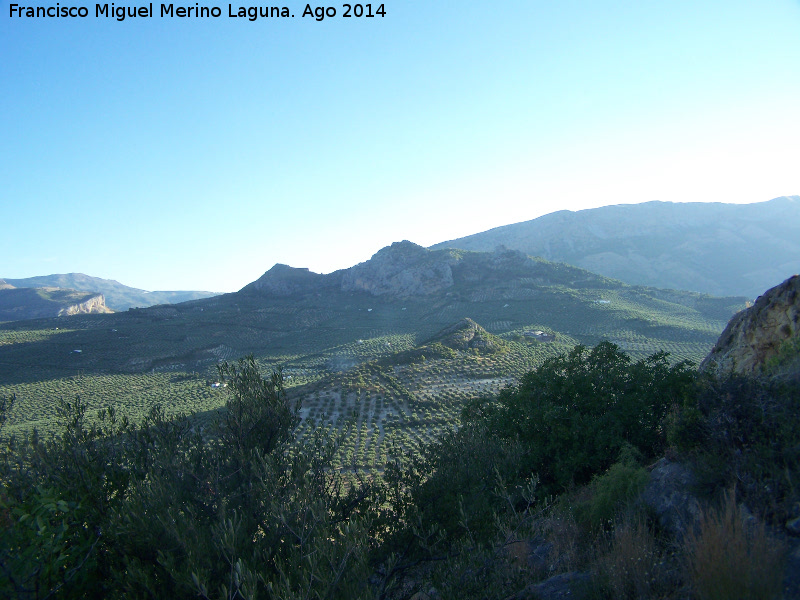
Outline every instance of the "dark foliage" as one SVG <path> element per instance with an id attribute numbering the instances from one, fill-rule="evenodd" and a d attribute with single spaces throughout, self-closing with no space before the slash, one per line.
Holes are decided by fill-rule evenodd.
<path id="1" fill-rule="evenodd" d="M 336 467 L 338 442 L 320 430 L 296 440 L 297 413 L 284 394 L 281 372 L 263 379 L 252 357 L 219 367 L 230 397 L 215 421 L 204 430 L 192 418 L 169 418 L 158 408 L 137 425 L 107 409 L 91 420 L 80 398 L 61 404 L 61 433 L 51 438 L 11 439 L 0 453 L 0 597 L 20 599 L 107 597 L 114 598 L 404 598 L 428 583 L 443 597 L 503 598 L 520 589 L 532 574 L 525 542 L 552 497 L 580 488 L 552 510 L 571 510 L 584 529 L 614 538 L 604 563 L 609 574 L 630 568 L 644 552 L 657 562 L 661 555 L 644 522 L 617 529 L 619 512 L 638 495 L 648 476 L 640 464 L 657 456 L 670 444 L 694 458 L 712 491 L 735 485 L 750 507 L 777 520 L 786 518 L 797 501 L 800 476 L 800 394 L 795 384 L 749 379 L 713 380 L 699 375 L 684 362 L 672 366 L 662 352 L 635 363 L 614 344 L 602 343 L 592 350 L 579 346 L 566 355 L 551 359 L 495 398 L 475 400 L 464 409 L 462 427 L 423 447 L 419 457 L 399 458 L 388 464 L 382 481 L 347 485 Z M 14 398 L 0 401 L 0 428 L 9 405 Z"/>
<path id="2" fill-rule="evenodd" d="M 407 469 L 389 472 L 388 480 L 408 490 L 407 504 L 424 529 L 434 527 L 448 539 L 468 533 L 485 540 L 494 526 L 493 515 L 523 508 L 528 502 L 524 491 L 535 485 L 538 501 L 591 481 L 593 476 L 603 473 L 617 460 L 623 448 L 630 448 L 647 458 L 656 456 L 667 445 L 663 424 L 667 414 L 692 396 L 697 375 L 686 362 L 670 366 L 665 353 L 658 353 L 635 363 L 615 345 L 605 341 L 591 350 L 579 345 L 570 354 L 547 360 L 538 370 L 526 374 L 518 387 L 505 389 L 497 399 L 478 400 L 467 407 L 463 415 L 464 426 L 425 449 L 421 458 L 411 461 Z"/>
<path id="3" fill-rule="evenodd" d="M 370 546 L 370 525 L 362 507 L 372 493 L 370 486 L 346 490 L 340 476 L 330 468 L 337 445 L 319 431 L 303 444 L 295 445 L 292 434 L 297 418 L 284 396 L 280 372 L 263 380 L 252 357 L 220 368 L 220 373 L 228 383 L 231 397 L 216 423 L 206 431 L 197 431 L 189 418 L 166 418 L 160 409 L 136 426 L 107 409 L 91 424 L 80 399 L 62 405 L 62 435 L 44 441 L 34 437 L 10 443 L 1 456 L 3 490 L 0 499 L 0 596 L 12 598 L 87 597 L 159 597 L 290 598 L 301 593 L 310 597 L 355 598 L 366 593 L 366 554 Z"/>
<path id="4" fill-rule="evenodd" d="M 800 496 L 800 385 L 795 382 L 761 378 L 731 377 L 719 380 L 709 377 L 703 379 L 697 394 L 671 419 L 670 438 L 679 449 L 693 455 L 708 492 L 734 486 L 750 508 L 773 520 L 780 521 L 796 515 L 795 510 Z"/>

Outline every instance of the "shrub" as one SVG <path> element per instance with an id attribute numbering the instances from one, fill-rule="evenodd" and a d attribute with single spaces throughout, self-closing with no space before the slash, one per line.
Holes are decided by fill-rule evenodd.
<path id="1" fill-rule="evenodd" d="M 495 399 L 480 399 L 467 404 L 462 414 L 463 427 L 424 449 L 422 458 L 410 464 L 403 475 L 394 472 L 395 484 L 403 483 L 411 499 L 408 505 L 419 511 L 425 526 L 437 525 L 451 539 L 465 534 L 458 516 L 462 510 L 469 521 L 472 534 L 485 542 L 494 530 L 494 516 L 518 509 L 527 502 L 520 491 L 531 480 L 539 481 L 535 496 L 538 502 L 587 482 L 610 467 L 623 449 L 651 457 L 666 444 L 662 421 L 674 404 L 683 404 L 694 387 L 695 375 L 685 362 L 670 367 L 665 353 L 658 353 L 635 363 L 615 345 L 605 342 L 590 350 L 579 345 L 567 355 L 549 359 L 536 371 L 526 374 L 517 388 L 507 388 Z M 643 472 L 625 462 L 599 481 L 594 519 L 610 518 L 619 503 L 641 485 Z M 507 506 L 504 497 L 512 497 L 512 506 Z"/>
<path id="2" fill-rule="evenodd" d="M 800 429 L 800 384 L 760 378 L 731 377 L 720 380 L 706 378 L 701 380 L 697 395 L 688 402 L 671 419 L 670 438 L 681 451 L 694 455 L 702 481 L 709 491 L 735 484 L 748 506 L 769 520 L 780 523 L 793 515 L 794 506 L 800 499 L 800 445 L 796 434 Z"/>
<path id="3" fill-rule="evenodd" d="M 694 389 L 696 374 L 685 361 L 670 367 L 667 353 L 657 353 L 635 363 L 614 344 L 603 342 L 591 350 L 579 345 L 567 355 L 549 359 L 537 370 L 526 374 L 518 387 L 501 392 L 495 404 L 472 411 L 478 418 L 486 418 L 488 434 L 507 439 L 517 439 L 525 448 L 526 470 L 539 478 L 542 494 L 558 494 L 574 484 L 586 484 L 595 475 L 609 468 L 624 446 L 629 445 L 649 458 L 665 449 L 666 439 L 663 421 L 674 405 L 682 405 Z"/>
<path id="4" fill-rule="evenodd" d="M 373 514 L 364 507 L 380 505 L 372 485 L 347 485 L 331 466 L 339 444 L 318 429 L 308 432 L 300 443 L 292 435 L 298 417 L 284 395 L 280 372 L 262 379 L 252 357 L 221 366 L 220 373 L 228 382 L 229 401 L 214 423 L 202 433 L 186 418 L 167 419 L 157 408 L 137 427 L 107 410 L 95 424 L 88 424 L 85 405 L 79 400 L 62 405 L 62 433 L 44 442 L 35 437 L 11 443 L 0 455 L 0 515 L 11 524 L 0 532 L 0 596 L 13 598 L 56 597 L 155 597 L 294 598 L 298 593 L 331 598 L 358 598 L 368 595 L 364 584 L 370 571 L 366 556 L 373 543 Z"/>
<path id="5" fill-rule="evenodd" d="M 638 464 L 631 447 L 627 446 L 623 450 L 619 460 L 611 466 L 607 472 L 594 478 L 589 487 L 589 500 L 583 508 L 584 517 L 592 529 L 610 526 L 615 518 L 626 506 L 630 502 L 639 496 L 648 481 L 647 471 Z"/>

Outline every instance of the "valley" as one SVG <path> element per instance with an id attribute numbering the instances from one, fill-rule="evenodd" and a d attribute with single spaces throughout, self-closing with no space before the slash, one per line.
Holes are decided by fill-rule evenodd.
<path id="1" fill-rule="evenodd" d="M 517 252 L 428 251 L 405 241 L 379 251 L 369 262 L 327 276 L 279 266 L 242 291 L 206 299 L 103 315 L 83 315 L 0 324 L 0 397 L 17 396 L 3 435 L 55 432 L 58 401 L 80 396 L 92 413 L 107 405 L 137 421 L 158 404 L 170 414 L 194 414 L 199 423 L 212 418 L 227 396 L 218 383 L 217 363 L 253 354 L 264 373 L 282 367 L 289 396 L 299 405 L 301 438 L 318 425 L 328 425 L 344 434 L 347 468 L 372 472 L 381 470 L 391 452 L 410 452 L 457 424 L 466 400 L 496 393 L 545 360 L 581 344 L 592 347 L 604 339 L 614 342 L 636 360 L 658 351 L 670 352 L 670 361 L 701 361 L 731 316 L 745 305 L 744 298 L 716 298 L 701 294 L 628 285 L 574 267 L 532 258 Z"/>

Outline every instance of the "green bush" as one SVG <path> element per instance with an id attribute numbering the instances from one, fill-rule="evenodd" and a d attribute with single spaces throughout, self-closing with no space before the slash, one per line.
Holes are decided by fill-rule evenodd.
<path id="1" fill-rule="evenodd" d="M 299 447 L 292 434 L 298 418 L 286 400 L 280 372 L 267 379 L 262 378 L 252 357 L 221 367 L 220 374 L 228 383 L 229 399 L 213 425 L 202 431 L 188 418 L 167 419 L 158 408 L 137 426 L 107 410 L 90 425 L 83 402 L 62 403 L 62 433 L 42 442 L 37 436 L 9 443 L 0 456 L 0 514 L 7 525 L 0 530 L 0 596 L 14 598 L 70 597 L 293 598 L 299 594 L 333 598 L 368 597 L 365 583 L 370 572 L 366 556 L 372 545 L 374 513 L 364 507 L 380 505 L 372 485 L 347 485 L 331 466 L 338 444 L 319 430 L 307 434 Z"/>
<path id="2" fill-rule="evenodd" d="M 462 414 L 463 427 L 424 449 L 422 458 L 411 462 L 404 476 L 393 475 L 396 485 L 405 485 L 408 491 L 407 505 L 420 512 L 424 526 L 437 526 L 445 536 L 456 538 L 468 532 L 486 541 L 494 528 L 494 519 L 527 504 L 523 491 L 531 480 L 537 480 L 537 502 L 588 482 L 610 468 L 623 449 L 652 458 L 666 446 L 663 418 L 677 405 L 683 405 L 694 390 L 696 375 L 686 362 L 671 366 L 663 352 L 634 363 L 614 345 L 605 341 L 590 351 L 580 345 L 564 356 L 548 359 L 539 369 L 524 376 L 519 386 L 502 391 L 496 399 L 483 399 L 468 403 Z M 625 462 L 597 482 L 598 496 L 594 519 L 614 512 L 617 501 L 641 484 L 642 470 Z"/>
<path id="3" fill-rule="evenodd" d="M 611 466 L 607 472 L 594 477 L 589 487 L 589 500 L 582 508 L 582 514 L 590 528 L 595 529 L 610 526 L 620 512 L 644 490 L 648 480 L 648 472 L 638 464 L 632 447 L 624 447 L 619 460 Z"/>
<path id="4" fill-rule="evenodd" d="M 526 471 L 539 477 L 542 493 L 558 494 L 575 484 L 581 485 L 589 482 L 593 476 L 609 468 L 624 446 L 629 445 L 647 457 L 654 457 L 665 449 L 666 439 L 663 423 L 666 416 L 675 405 L 683 405 L 694 389 L 696 374 L 685 361 L 670 367 L 666 353 L 657 353 L 635 363 L 614 344 L 603 342 L 591 350 L 579 345 L 567 355 L 549 359 L 537 370 L 525 375 L 517 388 L 503 391 L 494 405 L 485 410 L 488 433 L 506 439 L 517 439 L 525 448 Z"/>

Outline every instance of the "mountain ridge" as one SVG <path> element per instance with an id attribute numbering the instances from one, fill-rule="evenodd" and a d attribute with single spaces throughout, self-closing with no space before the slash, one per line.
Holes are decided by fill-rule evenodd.
<path id="1" fill-rule="evenodd" d="M 79 273 L 69 273 L 67 274 L 55 274 L 25 278 L 5 278 L 6 283 L 19 288 L 40 288 L 49 287 L 99 293 L 103 294 L 107 306 L 116 311 L 123 311 L 132 308 L 148 307 L 160 304 L 169 304 L 215 296 L 216 292 L 198 291 L 149 291 L 124 285 L 115 280 L 99 278 Z"/>
<path id="2" fill-rule="evenodd" d="M 502 246 L 553 261 L 564 262 L 631 284 L 702 292 L 720 296 L 744 296 L 753 298 L 800 270 L 800 244 L 795 233 L 800 227 L 800 196 L 784 196 L 765 202 L 741 205 L 721 203 L 676 203 L 655 201 L 638 204 L 623 204 L 579 211 L 557 211 L 532 220 L 498 227 L 483 232 L 433 245 L 431 249 L 457 248 L 466 250 L 487 251 Z"/>
<path id="3" fill-rule="evenodd" d="M 104 298 L 102 294 L 69 289 L 50 287 L 32 288 L 14 287 L 0 279 L 0 322 L 57 317 L 81 314 L 88 314 L 109 313 L 113 311 L 106 306 Z"/>
<path id="4" fill-rule="evenodd" d="M 622 283 L 568 264 L 554 263 L 538 257 L 527 256 L 522 251 L 498 248 L 491 252 L 467 251 L 452 249 L 428 249 L 404 239 L 381 249 L 368 260 L 348 268 L 328 274 L 315 273 L 306 268 L 296 268 L 277 263 L 257 280 L 243 287 L 239 293 L 256 293 L 279 296 L 300 295 L 335 290 L 341 292 L 365 292 L 372 296 L 405 297 L 424 297 L 453 288 L 457 290 L 460 284 L 480 283 L 492 280 L 499 281 L 508 277 L 528 277 L 542 284 L 557 282 L 564 284 L 591 282 L 598 286 L 615 286 Z"/>

